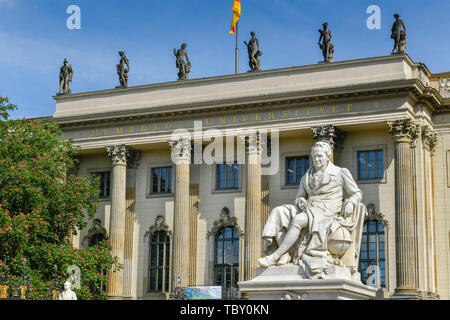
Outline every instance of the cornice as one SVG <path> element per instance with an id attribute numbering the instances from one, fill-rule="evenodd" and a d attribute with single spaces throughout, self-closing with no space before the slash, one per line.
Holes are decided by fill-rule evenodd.
<path id="1" fill-rule="evenodd" d="M 198 103 L 191 103 L 183 105 L 177 104 L 155 108 L 154 107 L 131 114 L 129 110 L 126 110 L 112 114 L 96 114 L 80 117 L 60 118 L 56 120 L 62 128 L 81 127 L 92 125 L 105 124 L 120 121 L 130 121 L 167 118 L 178 116 L 194 116 L 199 114 L 256 109 L 264 107 L 281 107 L 287 105 L 309 103 L 313 104 L 331 100 L 365 98 L 369 98 L 374 97 L 379 99 L 382 95 L 402 94 L 411 96 L 417 101 L 421 101 L 431 107 L 433 111 L 439 108 L 442 100 L 437 90 L 425 86 L 417 79 L 409 79 L 407 80 L 398 80 L 358 85 L 300 91 L 293 91 L 281 94 L 263 95 L 253 96 L 235 99 L 235 98 L 217 101 L 210 101 Z"/>

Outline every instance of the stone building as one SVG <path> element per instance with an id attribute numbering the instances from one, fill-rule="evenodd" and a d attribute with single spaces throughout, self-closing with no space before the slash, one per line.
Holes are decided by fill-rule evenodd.
<path id="1" fill-rule="evenodd" d="M 334 146 L 334 163 L 349 169 L 363 192 L 363 201 L 369 209 L 361 250 L 360 270 L 363 281 L 367 281 L 369 265 L 378 265 L 381 284 L 385 298 L 393 294 L 431 299 L 450 299 L 450 251 L 449 247 L 450 211 L 450 73 L 432 74 L 424 64 L 415 62 L 406 54 L 271 70 L 250 73 L 56 96 L 56 111 L 52 117 L 62 126 L 65 138 L 73 138 L 82 149 L 77 173 L 80 177 L 96 173 L 101 179 L 101 203 L 96 218 L 100 219 L 113 245 L 113 252 L 125 266 L 121 272 L 112 275 L 107 291 L 111 297 L 127 299 L 164 299 L 174 287 L 196 285 L 233 287 L 237 281 L 250 279 L 255 275 L 256 261 L 262 254 L 261 231 L 272 207 L 294 201 L 300 177 L 309 166 L 309 153 L 316 140 L 327 140 Z M 207 151 L 214 138 L 208 141 L 214 127 L 225 136 L 225 129 L 230 129 L 224 142 L 243 146 L 244 158 L 257 160 L 243 165 L 229 150 L 222 156 L 232 158 L 230 163 L 194 164 L 192 145 L 181 140 L 170 144 L 173 131 L 181 128 L 197 132 L 203 133 L 202 150 Z M 238 136 L 249 129 L 267 130 L 272 139 L 271 157 L 279 160 L 279 167 L 273 175 L 260 175 L 263 153 L 258 143 L 245 146 Z M 74 247 L 88 246 L 83 240 L 90 226 L 73 239 Z M 279 133 L 279 143 L 275 143 L 274 131 Z M 172 160 L 172 147 L 177 161 Z"/>

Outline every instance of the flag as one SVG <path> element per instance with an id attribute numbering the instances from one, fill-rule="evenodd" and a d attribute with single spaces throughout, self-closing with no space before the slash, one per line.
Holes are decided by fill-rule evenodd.
<path id="1" fill-rule="evenodd" d="M 233 15 L 233 19 L 231 29 L 229 33 L 231 34 L 235 34 L 235 27 L 240 17 L 241 13 L 241 4 L 240 0 L 234 0 L 234 2 L 232 10 L 234 14 Z"/>

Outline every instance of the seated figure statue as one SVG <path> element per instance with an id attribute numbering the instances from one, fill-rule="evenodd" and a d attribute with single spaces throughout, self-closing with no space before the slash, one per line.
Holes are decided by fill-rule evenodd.
<path id="1" fill-rule="evenodd" d="M 326 278 L 327 266 L 332 264 L 348 267 L 353 277 L 356 272 L 362 228 L 364 221 L 365 208 L 360 202 L 362 198 L 362 193 L 355 182 L 349 170 L 336 166 L 330 162 L 332 151 L 330 144 L 325 142 L 318 142 L 313 146 L 311 156 L 312 166 L 302 177 L 294 205 L 282 205 L 273 209 L 264 228 L 262 237 L 265 241 L 265 250 L 266 256 L 258 260 L 259 264 L 264 267 L 275 265 L 283 265 L 292 262 L 300 265 L 309 279 Z M 344 201 L 344 190 L 349 197 Z"/>

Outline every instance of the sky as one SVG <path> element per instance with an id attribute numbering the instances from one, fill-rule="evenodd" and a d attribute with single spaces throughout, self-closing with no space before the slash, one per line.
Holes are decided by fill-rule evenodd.
<path id="1" fill-rule="evenodd" d="M 13 118 L 30 118 L 50 116 L 56 111 L 54 97 L 59 89 L 59 71 L 64 59 L 68 59 L 74 70 L 74 78 L 71 88 L 73 93 L 110 89 L 120 84 L 115 68 L 120 59 L 118 51 L 124 50 L 130 62 L 129 86 L 176 81 L 177 72 L 173 50 L 185 42 L 192 65 L 191 79 L 234 74 L 235 37 L 229 34 L 232 18 L 233 0 L 55 0 L 0 0 L 0 96 L 7 96 L 19 109 L 12 114 Z M 407 52 L 415 62 L 424 62 L 432 73 L 450 72 L 450 43 L 448 35 L 450 28 L 450 0 L 346 0 L 242 0 L 242 13 L 239 25 L 240 74 L 249 70 L 247 51 L 243 41 L 250 38 L 250 31 L 255 31 L 262 51 L 261 66 L 263 70 L 315 64 L 324 59 L 317 44 L 322 23 L 327 21 L 332 32 L 336 61 L 390 55 L 394 43 L 390 36 L 395 13 L 399 13 L 407 28 Z M 78 5 L 81 11 L 81 29 L 68 30 L 66 22 L 71 15 L 66 12 L 70 5 Z M 377 5 L 381 10 L 381 29 L 370 30 L 367 26 L 369 5 Z"/>

